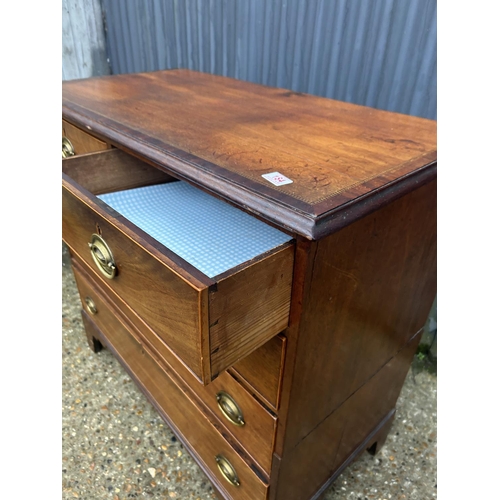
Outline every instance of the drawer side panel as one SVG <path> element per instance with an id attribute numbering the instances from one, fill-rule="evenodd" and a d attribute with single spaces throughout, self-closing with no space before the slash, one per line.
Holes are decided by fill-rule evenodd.
<path id="1" fill-rule="evenodd" d="M 293 272 L 294 246 L 290 245 L 260 261 L 218 282 L 217 289 L 210 292 L 210 313 L 209 317 L 211 342 L 211 366 L 213 379 L 219 373 L 245 357 L 288 326 Z"/>

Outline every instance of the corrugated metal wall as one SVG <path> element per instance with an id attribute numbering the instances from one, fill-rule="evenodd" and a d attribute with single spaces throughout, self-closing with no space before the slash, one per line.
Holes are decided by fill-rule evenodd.
<path id="1" fill-rule="evenodd" d="M 102 11 L 100 0 L 62 0 L 62 79 L 67 80 L 109 74 L 110 70 L 107 60 L 106 44 Z"/>
<path id="2" fill-rule="evenodd" d="M 188 68 L 371 106 L 434 119 L 436 115 L 436 0 L 237 0 L 120 0 L 103 0 L 107 26 L 107 47 L 113 73 L 127 73 L 172 68 Z"/>

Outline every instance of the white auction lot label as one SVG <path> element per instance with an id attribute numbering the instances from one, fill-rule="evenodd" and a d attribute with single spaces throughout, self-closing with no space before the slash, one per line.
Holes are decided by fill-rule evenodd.
<path id="1" fill-rule="evenodd" d="M 271 172 L 273 173 L 264 174 L 261 176 L 276 186 L 284 185 L 293 183 L 293 181 L 282 174 L 278 172 Z"/>

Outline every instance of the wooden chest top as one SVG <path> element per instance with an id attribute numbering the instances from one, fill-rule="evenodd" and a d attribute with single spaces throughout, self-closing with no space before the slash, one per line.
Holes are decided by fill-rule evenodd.
<path id="1" fill-rule="evenodd" d="M 292 233 L 315 239 L 325 236 L 436 177 L 436 122 L 276 88 L 267 87 L 224 77 L 184 70 L 169 70 L 150 73 L 111 76 L 63 82 L 63 118 L 116 146 L 180 178 L 188 181 Z M 294 182 L 275 186 L 262 175 L 277 172 Z"/>

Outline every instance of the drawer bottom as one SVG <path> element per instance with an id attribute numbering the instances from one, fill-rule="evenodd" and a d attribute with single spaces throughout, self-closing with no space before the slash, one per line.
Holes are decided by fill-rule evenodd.
<path id="1" fill-rule="evenodd" d="M 130 332 L 128 327 L 109 309 L 103 309 L 104 304 L 101 297 L 100 303 L 99 318 L 89 316 L 84 310 L 82 314 L 88 339 L 96 338 L 111 351 L 143 392 L 207 476 L 223 498 L 250 500 L 263 499 L 267 497 L 268 485 L 264 483 L 255 475 L 247 464 L 226 441 L 212 425 L 205 414 L 188 399 L 188 390 L 183 387 L 183 383 L 170 377 L 148 354 Z M 220 471 L 225 471 L 227 477 L 239 485 L 233 485 Z"/>

